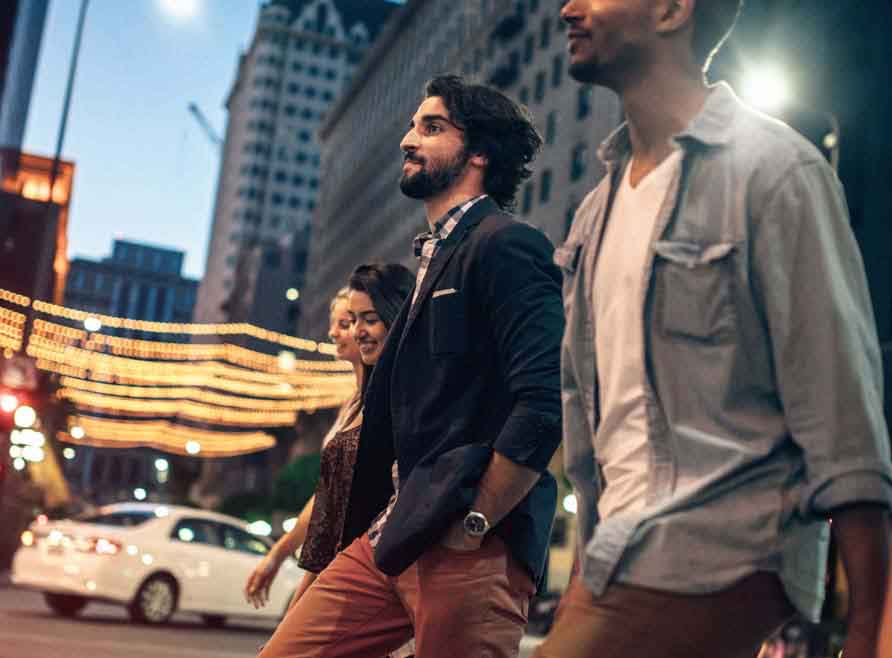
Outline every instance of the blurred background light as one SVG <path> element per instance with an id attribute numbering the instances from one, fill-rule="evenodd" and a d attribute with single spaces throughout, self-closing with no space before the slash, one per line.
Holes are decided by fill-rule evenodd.
<path id="1" fill-rule="evenodd" d="M 789 103 L 792 96 L 792 92 L 788 78 L 780 69 L 774 66 L 756 67 L 747 72 L 743 78 L 742 93 L 744 99 L 753 106 L 766 111 L 778 111 Z"/>

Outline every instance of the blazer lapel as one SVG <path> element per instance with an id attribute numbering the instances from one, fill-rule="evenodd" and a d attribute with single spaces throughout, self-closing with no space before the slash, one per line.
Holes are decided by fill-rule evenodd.
<path id="1" fill-rule="evenodd" d="M 401 334 L 401 340 L 407 334 L 442 272 L 463 240 L 478 223 L 485 217 L 499 211 L 498 207 L 492 199 L 488 197 L 478 202 L 468 210 L 447 240 L 441 244 L 438 251 L 430 264 L 419 289 L 416 301 L 411 307 L 405 326 Z"/>

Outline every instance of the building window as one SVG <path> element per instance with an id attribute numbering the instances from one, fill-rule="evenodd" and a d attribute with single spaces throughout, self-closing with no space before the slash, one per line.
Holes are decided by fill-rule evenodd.
<path id="1" fill-rule="evenodd" d="M 540 47 L 544 49 L 550 47 L 550 42 L 552 26 L 551 19 L 549 18 L 544 18 L 541 24 Z"/>
<path id="2" fill-rule="evenodd" d="M 557 122 L 557 111 L 552 110 L 547 116 L 546 123 L 546 131 L 545 138 L 546 144 L 554 144 L 556 138 Z"/>
<path id="3" fill-rule="evenodd" d="M 550 199 L 550 192 L 552 177 L 552 173 L 550 169 L 547 169 L 542 172 L 541 178 L 539 198 L 540 203 L 543 204 L 548 203 Z"/>
<path id="4" fill-rule="evenodd" d="M 579 143 L 573 148 L 571 157 L 570 170 L 570 180 L 573 181 L 579 180 L 583 175 L 587 168 L 587 145 L 584 143 Z"/>
<path id="5" fill-rule="evenodd" d="M 552 79 L 552 87 L 559 87 L 562 81 L 564 65 L 563 55 L 555 55 L 553 60 Z"/>
<path id="6" fill-rule="evenodd" d="M 529 88 L 525 86 L 520 89 L 519 94 L 519 99 L 522 104 L 526 105 L 529 101 Z"/>
<path id="7" fill-rule="evenodd" d="M 303 63 L 299 61 L 293 61 L 291 67 L 293 72 L 299 72 L 303 71 Z"/>
<path id="8" fill-rule="evenodd" d="M 292 105 L 286 105 L 284 111 L 287 116 L 294 116 L 297 110 L 296 106 Z"/>
<path id="9" fill-rule="evenodd" d="M 527 215 L 530 211 L 532 207 L 533 193 L 533 185 L 530 181 L 524 185 L 521 212 L 523 215 Z"/>
<path id="10" fill-rule="evenodd" d="M 289 200 L 289 207 L 293 209 L 297 209 L 301 207 L 301 199 L 298 197 L 292 196 Z"/>
<path id="11" fill-rule="evenodd" d="M 278 170 L 275 175 L 275 180 L 276 182 L 283 183 L 287 181 L 287 173 L 283 170 Z"/>
<path id="12" fill-rule="evenodd" d="M 541 71 L 536 74 L 534 97 L 535 101 L 540 102 L 544 99 L 546 86 L 546 76 L 545 72 Z"/>
<path id="13" fill-rule="evenodd" d="M 524 54 L 523 61 L 528 64 L 532 61 L 534 53 L 535 45 L 535 38 L 531 33 L 526 36 L 524 47 Z"/>
<path id="14" fill-rule="evenodd" d="M 295 187 L 301 187 L 303 186 L 305 181 L 303 177 L 299 175 L 295 175 L 292 179 L 292 185 Z"/>
<path id="15" fill-rule="evenodd" d="M 582 119 L 588 116 L 591 110 L 591 86 L 580 86 L 578 90 L 577 119 Z"/>
<path id="16" fill-rule="evenodd" d="M 336 70 L 332 69 L 327 69 L 325 75 L 326 79 L 331 80 L 335 80 L 337 76 Z"/>
<path id="17" fill-rule="evenodd" d="M 276 205 L 277 206 L 282 204 L 284 200 L 284 196 L 278 193 L 274 193 L 271 197 L 271 199 L 272 205 Z"/>
<path id="18" fill-rule="evenodd" d="M 299 137 L 300 141 L 305 142 L 309 142 L 311 137 L 309 131 L 304 130 L 299 133 Z"/>
<path id="19" fill-rule="evenodd" d="M 294 42 L 294 49 L 298 51 L 303 51 L 305 48 L 305 42 L 301 39 L 296 39 Z"/>
<path id="20" fill-rule="evenodd" d="M 317 94 L 317 90 L 313 87 L 312 86 L 308 86 L 305 90 L 305 95 L 309 98 L 315 98 Z"/>

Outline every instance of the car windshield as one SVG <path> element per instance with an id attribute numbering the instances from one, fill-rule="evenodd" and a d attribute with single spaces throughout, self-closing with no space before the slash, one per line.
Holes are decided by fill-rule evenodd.
<path id="1" fill-rule="evenodd" d="M 77 522 L 102 525 L 124 527 L 132 527 L 137 526 L 157 517 L 153 511 L 147 510 L 130 510 L 105 513 L 90 513 L 74 517 Z"/>

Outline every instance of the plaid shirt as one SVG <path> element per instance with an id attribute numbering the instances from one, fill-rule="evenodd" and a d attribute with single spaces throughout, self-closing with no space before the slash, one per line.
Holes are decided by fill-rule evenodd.
<path id="1" fill-rule="evenodd" d="M 459 206 L 454 207 L 435 223 L 433 230 L 416 236 L 413 243 L 415 256 L 419 259 L 420 263 L 416 278 L 416 282 L 412 300 L 412 306 L 416 302 L 419 291 L 430 264 L 439 250 L 439 245 L 449 237 L 467 211 L 486 196 L 485 194 L 471 199 Z M 387 507 L 373 522 L 368 533 L 370 544 L 374 547 L 377 543 L 389 515 L 395 504 L 399 490 L 399 477 L 397 461 L 394 461 L 392 468 L 392 477 L 395 492 L 388 503 Z"/>

